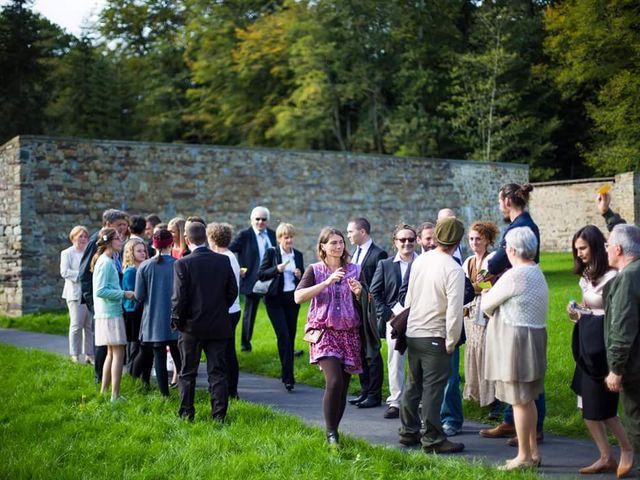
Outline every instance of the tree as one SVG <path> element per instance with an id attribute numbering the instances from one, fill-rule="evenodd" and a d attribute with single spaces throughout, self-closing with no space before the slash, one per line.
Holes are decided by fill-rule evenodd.
<path id="1" fill-rule="evenodd" d="M 58 27 L 30 10 L 30 2 L 25 0 L 14 0 L 0 10 L 0 70 L 2 77 L 0 87 L 0 145 L 17 134 L 39 134 L 44 132 L 45 118 L 44 112 L 50 91 L 49 67 L 48 61 L 65 54 L 71 38 Z"/>
<path id="2" fill-rule="evenodd" d="M 546 12 L 545 23 L 548 34 L 545 43 L 545 49 L 555 62 L 553 66 L 553 77 L 564 98 L 571 101 L 583 104 L 593 127 L 577 146 L 590 166 L 599 174 L 607 175 L 640 168 L 640 29 L 640 9 L 637 2 L 632 0 L 615 0 L 604 2 L 596 0 L 562 2 L 549 7 Z"/>

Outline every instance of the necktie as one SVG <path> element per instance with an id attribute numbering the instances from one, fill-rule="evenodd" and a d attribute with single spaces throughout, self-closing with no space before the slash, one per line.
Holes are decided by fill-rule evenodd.
<path id="1" fill-rule="evenodd" d="M 356 254 L 355 261 L 356 264 L 359 264 L 359 257 L 361 252 L 361 248 L 358 246 L 356 250 Z"/>

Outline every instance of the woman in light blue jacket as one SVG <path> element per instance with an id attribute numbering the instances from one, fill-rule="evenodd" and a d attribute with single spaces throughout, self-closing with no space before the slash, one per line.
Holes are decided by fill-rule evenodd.
<path id="1" fill-rule="evenodd" d="M 134 291 L 124 291 L 120 286 L 118 273 L 113 258 L 113 253 L 121 250 L 123 242 L 117 231 L 112 228 L 104 228 L 98 233 L 97 250 L 91 262 L 91 270 L 93 274 L 93 290 L 95 329 L 95 346 L 107 346 L 107 356 L 104 362 L 101 391 L 104 395 L 111 384 L 111 401 L 115 401 L 120 395 L 120 386 L 126 341 L 126 336 L 122 310 L 122 298 L 134 299 Z"/>

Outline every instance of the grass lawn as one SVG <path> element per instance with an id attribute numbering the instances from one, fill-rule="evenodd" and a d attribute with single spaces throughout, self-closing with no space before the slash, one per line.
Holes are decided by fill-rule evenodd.
<path id="1" fill-rule="evenodd" d="M 192 423 L 179 420 L 176 415 L 178 400 L 176 391 L 168 401 L 155 392 L 143 393 L 129 376 L 124 378 L 123 391 L 127 393 L 127 399 L 113 404 L 99 394 L 86 365 L 76 365 L 55 354 L 0 345 L 0 358 L 2 385 L 0 392 L 0 478 L 67 478 L 71 479 L 166 478 L 280 479 L 285 478 L 384 478 L 405 479 L 426 478 L 467 479 L 536 478 L 534 474 L 501 472 L 478 463 L 470 464 L 459 458 L 440 458 L 415 451 L 410 453 L 373 446 L 363 441 L 344 438 L 339 452 L 326 448 L 323 432 L 318 428 L 307 427 L 299 420 L 276 412 L 269 408 L 238 401 L 231 402 L 227 424 L 221 425 L 208 420 L 210 409 L 206 391 L 198 391 L 196 399 L 196 420 Z"/>
<path id="2" fill-rule="evenodd" d="M 581 417 L 577 409 L 575 396 L 569 387 L 573 373 L 574 365 L 570 345 L 571 341 L 572 323 L 568 321 L 565 308 L 570 298 L 579 299 L 580 295 L 577 276 L 571 273 L 572 264 L 571 253 L 548 253 L 542 255 L 541 262 L 550 290 L 550 301 L 548 323 L 548 368 L 545 381 L 546 385 L 547 411 L 545 431 L 574 436 L 588 436 Z M 280 367 L 277 353 L 275 336 L 262 302 L 256 321 L 251 353 L 239 353 L 240 366 L 244 370 L 275 377 L 279 376 Z M 68 318 L 65 312 L 26 315 L 19 318 L 0 317 L 0 326 L 53 333 L 67 334 Z M 318 386 L 323 386 L 323 376 L 316 366 L 309 365 L 307 354 L 295 360 L 295 373 L 297 382 Z M 296 348 L 308 351 L 306 344 L 302 339 L 308 304 L 302 306 L 299 318 Z M 489 412 L 471 402 L 464 402 L 465 417 L 481 419 Z M 351 388 L 354 393 L 359 390 L 358 379 L 353 378 Z M 383 357 L 386 365 L 386 345 L 383 345 Z M 387 385 L 385 381 L 384 390 L 387 395 Z M 241 335 L 239 325 L 237 335 Z M 461 375 L 464 370 L 461 364 Z"/>

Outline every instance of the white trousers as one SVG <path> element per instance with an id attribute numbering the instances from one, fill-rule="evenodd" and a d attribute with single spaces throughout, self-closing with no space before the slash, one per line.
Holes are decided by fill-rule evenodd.
<path id="1" fill-rule="evenodd" d="M 387 348 L 388 354 L 387 365 L 389 384 L 389 388 L 390 394 L 386 401 L 389 406 L 399 408 L 401 401 L 404 387 L 405 375 L 405 355 L 395 350 L 396 340 L 391 338 L 391 326 L 387 323 L 386 334 Z"/>
<path id="2" fill-rule="evenodd" d="M 92 320 L 92 316 L 85 303 L 81 304 L 79 300 L 67 300 L 67 304 L 70 318 L 69 335 L 69 347 L 70 355 L 78 356 L 82 354 L 94 356 Z"/>

